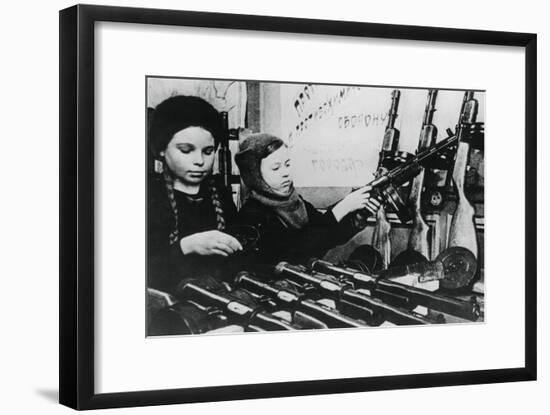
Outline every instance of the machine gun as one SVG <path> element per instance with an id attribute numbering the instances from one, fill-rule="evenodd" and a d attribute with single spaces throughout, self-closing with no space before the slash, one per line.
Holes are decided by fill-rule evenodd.
<path id="1" fill-rule="evenodd" d="M 378 177 L 387 171 L 386 161 L 394 156 L 398 147 L 400 132 L 395 126 L 400 97 L 400 90 L 393 90 L 391 97 L 391 104 L 388 116 L 388 122 L 384 134 L 382 146 L 379 157 L 379 162 L 375 176 Z M 382 268 L 387 268 L 391 259 L 391 242 L 390 237 L 391 225 L 386 216 L 386 211 L 384 206 L 380 206 L 376 214 L 376 224 L 373 232 L 372 245 L 380 254 L 382 259 Z"/>
<path id="2" fill-rule="evenodd" d="M 309 273 L 299 266 L 294 266 L 285 262 L 280 262 L 275 269 L 275 273 L 305 287 L 312 287 L 315 292 L 324 297 L 334 300 L 339 311 L 351 317 L 365 321 L 370 325 L 378 325 L 386 320 L 399 325 L 430 324 L 439 323 L 442 321 L 419 315 L 411 311 L 396 307 L 362 293 L 355 290 L 348 284 L 338 281 L 330 276 L 318 273 Z"/>
<path id="3" fill-rule="evenodd" d="M 430 259 L 429 251 L 428 236 L 429 227 L 424 220 L 421 211 L 421 204 L 422 192 L 424 181 L 424 168 L 421 168 L 418 174 L 413 180 L 409 197 L 410 203 L 414 211 L 413 224 L 408 243 L 408 249 L 420 253 L 426 259 Z M 437 128 L 433 123 L 433 116 L 435 111 L 435 104 L 437 97 L 438 90 L 431 89 L 428 93 L 428 97 L 422 124 L 417 152 L 423 151 L 435 144 L 437 136 Z"/>
<path id="4" fill-rule="evenodd" d="M 285 320 L 263 311 L 261 307 L 249 305 L 227 292 L 221 292 L 221 290 L 214 290 L 207 287 L 203 287 L 193 281 L 182 285 L 178 291 L 178 298 L 194 305 L 201 309 L 208 309 L 213 308 L 219 310 L 227 317 L 230 324 L 235 324 L 244 327 L 246 331 L 296 330 L 296 328 Z"/>
<path id="5" fill-rule="evenodd" d="M 450 227 L 448 246 L 461 246 L 467 248 L 477 256 L 478 250 L 476 233 L 474 221 L 474 208 L 466 197 L 465 190 L 465 177 L 470 147 L 470 143 L 466 136 L 481 123 L 476 123 L 478 108 L 478 102 L 474 97 L 474 91 L 465 91 L 459 122 L 457 126 L 457 135 L 459 141 L 452 178 L 455 185 L 458 198 L 457 206 L 452 219 Z"/>
<path id="6" fill-rule="evenodd" d="M 314 300 L 308 298 L 304 295 L 295 293 L 289 290 L 279 288 L 271 284 L 260 281 L 251 274 L 245 271 L 238 273 L 235 281 L 238 286 L 248 291 L 255 296 L 259 297 L 259 301 L 265 304 L 268 300 L 274 302 L 273 309 L 282 309 L 291 313 L 293 323 L 304 328 L 341 328 L 364 327 L 367 325 L 361 321 L 351 318 Z"/>
<path id="7" fill-rule="evenodd" d="M 350 268 L 339 267 L 329 262 L 312 258 L 307 266 L 312 270 L 326 273 L 339 278 L 344 281 L 351 283 L 354 288 L 358 289 L 362 288 L 368 290 L 372 296 L 392 304 L 409 309 L 412 309 L 419 305 L 448 314 L 472 321 L 476 321 L 480 315 L 480 307 L 476 300 L 468 301 L 464 301 L 433 293 L 429 291 L 399 283 L 379 276 L 372 275 Z"/>
<path id="8" fill-rule="evenodd" d="M 404 163 L 392 169 L 386 173 L 376 178 L 367 185 L 372 186 L 371 195 L 392 206 L 396 212 L 401 222 L 405 223 L 412 219 L 413 215 L 409 205 L 404 202 L 397 191 L 397 188 L 411 180 L 418 175 L 422 167 L 430 162 L 435 158 L 446 152 L 450 147 L 457 143 L 459 139 L 459 135 L 452 135 L 431 146 L 425 150 L 417 154 Z"/>

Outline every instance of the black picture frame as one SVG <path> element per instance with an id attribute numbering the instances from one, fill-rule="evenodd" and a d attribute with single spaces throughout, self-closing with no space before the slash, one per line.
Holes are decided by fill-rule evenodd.
<path id="1" fill-rule="evenodd" d="M 353 392 L 535 380 L 537 375 L 536 328 L 537 324 L 536 273 L 537 253 L 536 207 L 537 43 L 536 34 L 410 26 L 217 13 L 80 5 L 60 11 L 60 277 L 59 281 L 60 297 L 59 401 L 63 404 L 76 409 L 90 409 L 244 399 Z M 516 46 L 525 49 L 525 190 L 525 366 L 487 370 L 353 378 L 160 390 L 98 394 L 94 390 L 94 193 L 85 189 L 93 189 L 95 173 L 94 146 L 94 23 L 103 21 L 113 22 L 298 33 L 473 44 Z"/>

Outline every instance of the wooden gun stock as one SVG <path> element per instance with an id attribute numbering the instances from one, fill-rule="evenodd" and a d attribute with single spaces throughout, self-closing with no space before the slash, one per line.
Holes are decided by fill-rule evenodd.
<path id="1" fill-rule="evenodd" d="M 424 178 L 424 169 L 422 169 L 418 175 L 413 180 L 410 196 L 410 199 L 414 208 L 413 224 L 408 241 L 408 248 L 420 253 L 427 259 L 430 259 L 428 236 L 429 231 L 429 227 L 426 222 L 425 222 L 421 212 L 421 197 Z"/>
<path id="2" fill-rule="evenodd" d="M 412 229 L 408 241 L 408 248 L 420 253 L 427 259 L 431 259 L 429 251 L 429 243 L 428 239 L 429 227 L 424 220 L 421 211 L 421 202 L 425 171 L 422 167 L 419 173 L 413 180 L 409 200 L 414 210 L 413 223 Z M 435 143 L 437 136 L 437 128 L 433 123 L 433 115 L 435 111 L 435 104 L 437 97 L 437 90 L 429 90 L 422 128 L 419 139 L 418 153 L 430 147 Z"/>
<path id="3" fill-rule="evenodd" d="M 470 147 L 469 143 L 462 140 L 464 132 L 464 125 L 475 123 L 478 109 L 478 103 L 474 96 L 474 91 L 466 91 L 464 97 L 459 123 L 457 129 L 457 134 L 459 141 L 453 173 L 452 175 L 458 197 L 457 206 L 452 219 L 449 234 L 448 246 L 451 247 L 457 246 L 466 248 L 472 252 L 477 258 L 478 249 L 474 219 L 474 208 L 466 196 L 465 191 L 465 177 Z"/>
<path id="4" fill-rule="evenodd" d="M 390 239 L 391 225 L 387 219 L 385 208 L 381 206 L 376 215 L 376 224 L 373 232 L 372 245 L 381 255 L 382 259 L 382 268 L 385 269 L 388 267 L 391 260 L 391 241 Z"/>

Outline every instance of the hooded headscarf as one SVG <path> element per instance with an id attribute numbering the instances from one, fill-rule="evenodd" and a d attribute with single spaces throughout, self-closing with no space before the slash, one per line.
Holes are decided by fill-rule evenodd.
<path id="1" fill-rule="evenodd" d="M 261 173 L 261 161 L 275 151 L 285 145 L 281 139 L 275 136 L 268 134 L 261 133 L 248 136 L 240 145 L 240 150 L 235 156 L 235 160 L 238 166 L 243 180 L 250 191 L 250 197 L 273 210 L 282 221 L 286 227 L 294 229 L 299 229 L 308 224 L 308 216 L 305 204 L 303 200 L 298 194 L 295 189 L 291 187 L 289 194 L 284 196 L 277 193 L 263 179 Z"/>

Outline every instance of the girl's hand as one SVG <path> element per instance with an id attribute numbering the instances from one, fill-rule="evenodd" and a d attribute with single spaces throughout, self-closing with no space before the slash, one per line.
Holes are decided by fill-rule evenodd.
<path id="1" fill-rule="evenodd" d="M 356 190 L 349 194 L 336 205 L 334 207 L 332 211 L 335 217 L 338 222 L 349 213 L 359 210 L 366 209 L 375 215 L 381 205 L 378 200 L 370 195 L 372 188 L 371 186 L 365 186 L 357 190 Z"/>
<path id="2" fill-rule="evenodd" d="M 200 255 L 218 255 L 226 257 L 234 253 L 243 249 L 238 240 L 232 236 L 217 230 L 212 230 L 193 234 L 183 238 L 180 241 L 180 247 L 183 253 L 186 254 L 194 253 Z"/>

